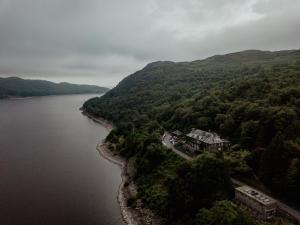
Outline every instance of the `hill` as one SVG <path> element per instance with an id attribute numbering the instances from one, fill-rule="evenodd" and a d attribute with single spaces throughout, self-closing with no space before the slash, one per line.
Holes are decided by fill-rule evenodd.
<path id="1" fill-rule="evenodd" d="M 127 157 L 136 156 L 136 162 L 137 172 L 136 181 L 139 187 L 139 194 L 146 205 L 158 213 L 170 223 L 178 224 L 186 218 L 191 218 L 190 224 L 196 224 L 196 211 L 202 207 L 210 207 L 214 204 L 200 204 L 204 197 L 200 197 L 191 190 L 203 191 L 203 187 L 188 186 L 182 181 L 183 171 L 192 179 L 189 169 L 178 162 L 174 163 L 170 162 L 170 156 L 166 156 L 159 144 L 159 137 L 163 130 L 171 130 L 178 129 L 187 133 L 193 127 L 217 132 L 230 140 L 233 144 L 230 150 L 223 155 L 225 162 L 229 167 L 230 175 L 242 179 L 253 179 L 258 178 L 271 189 L 274 194 L 289 201 L 293 204 L 300 206 L 300 197 L 298 193 L 300 187 L 300 50 L 278 51 L 274 52 L 254 50 L 249 50 L 225 55 L 217 55 L 206 59 L 189 62 L 157 62 L 151 63 L 141 70 L 125 78 L 113 89 L 100 98 L 93 98 L 84 104 L 85 109 L 91 113 L 112 121 L 116 124 L 116 129 L 112 131 L 107 139 L 114 144 L 114 149 Z M 177 201 L 171 200 L 169 196 L 181 196 L 184 192 L 185 196 Z M 185 206 L 183 199 L 191 199 Z M 219 192 L 228 193 L 228 190 L 215 190 Z M 213 202 L 219 199 L 209 197 Z M 217 180 L 216 176 L 207 179 Z M 156 148 L 148 143 L 157 144 Z M 207 173 L 212 173 L 208 168 Z M 172 188 L 177 187 L 177 191 Z"/>
<path id="2" fill-rule="evenodd" d="M 7 78 L 0 78 L 0 97 L 4 98 L 10 96 L 20 96 L 24 97 L 29 96 L 38 96 L 53 95 L 70 94 L 93 93 L 103 93 L 109 90 L 108 88 L 91 85 L 79 85 L 67 83 L 55 83 L 47 81 L 41 80 L 27 80 L 16 77 L 9 77 Z"/>

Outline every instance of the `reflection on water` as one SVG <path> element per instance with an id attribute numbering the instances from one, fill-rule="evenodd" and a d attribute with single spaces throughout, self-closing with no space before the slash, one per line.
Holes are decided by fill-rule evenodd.
<path id="1" fill-rule="evenodd" d="M 88 95 L 70 95 L 66 96 L 37 97 L 33 98 L 0 101 L 0 224 L 9 225 L 113 225 L 122 224 L 119 207 L 116 198 L 118 187 L 121 181 L 119 168 L 101 158 L 95 148 L 98 140 L 105 138 L 107 131 L 102 127 L 81 114 L 78 109 L 85 100 L 94 96 Z"/>

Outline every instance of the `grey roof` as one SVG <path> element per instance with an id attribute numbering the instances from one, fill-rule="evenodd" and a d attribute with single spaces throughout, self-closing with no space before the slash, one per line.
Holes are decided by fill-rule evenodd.
<path id="1" fill-rule="evenodd" d="M 263 204 L 263 205 L 267 205 L 271 204 L 276 203 L 276 200 L 250 187 L 245 185 L 246 186 L 241 186 L 236 188 L 236 190 L 245 194 L 251 198 Z"/>
<path id="2" fill-rule="evenodd" d="M 189 134 L 187 134 L 188 137 L 199 140 L 200 141 L 209 144 L 226 143 L 230 142 L 224 139 L 221 139 L 220 136 L 215 133 L 208 132 L 201 130 L 197 129 L 193 129 Z"/>
<path id="3" fill-rule="evenodd" d="M 174 131 L 171 133 L 179 136 L 182 135 L 182 132 L 178 130 Z"/>

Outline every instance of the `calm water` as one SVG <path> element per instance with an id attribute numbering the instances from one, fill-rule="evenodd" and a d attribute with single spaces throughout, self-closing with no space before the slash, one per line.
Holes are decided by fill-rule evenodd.
<path id="1" fill-rule="evenodd" d="M 89 95 L 72 95 L 68 96 L 37 97 L 28 99 L 12 100 L 0 100 L 0 225 L 118 225 L 122 224 L 119 207 L 116 199 L 118 187 L 121 181 L 120 169 L 116 166 L 101 158 L 95 148 L 98 140 L 105 138 L 107 131 L 102 127 L 81 114 L 78 109 L 84 101 L 93 96 Z"/>

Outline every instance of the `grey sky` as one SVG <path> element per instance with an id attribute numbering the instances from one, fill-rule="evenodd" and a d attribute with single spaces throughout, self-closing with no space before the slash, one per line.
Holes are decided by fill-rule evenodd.
<path id="1" fill-rule="evenodd" d="M 248 49 L 276 50 L 285 49 L 300 49 L 300 0 L 144 0 L 5 0 L 0 0 L 0 76 L 16 75 L 24 78 L 45 79 L 56 81 L 64 81 L 112 86 L 116 84 L 125 76 L 141 68 L 146 64 L 153 61 L 161 60 L 184 61 L 204 58 L 213 55 Z"/>

